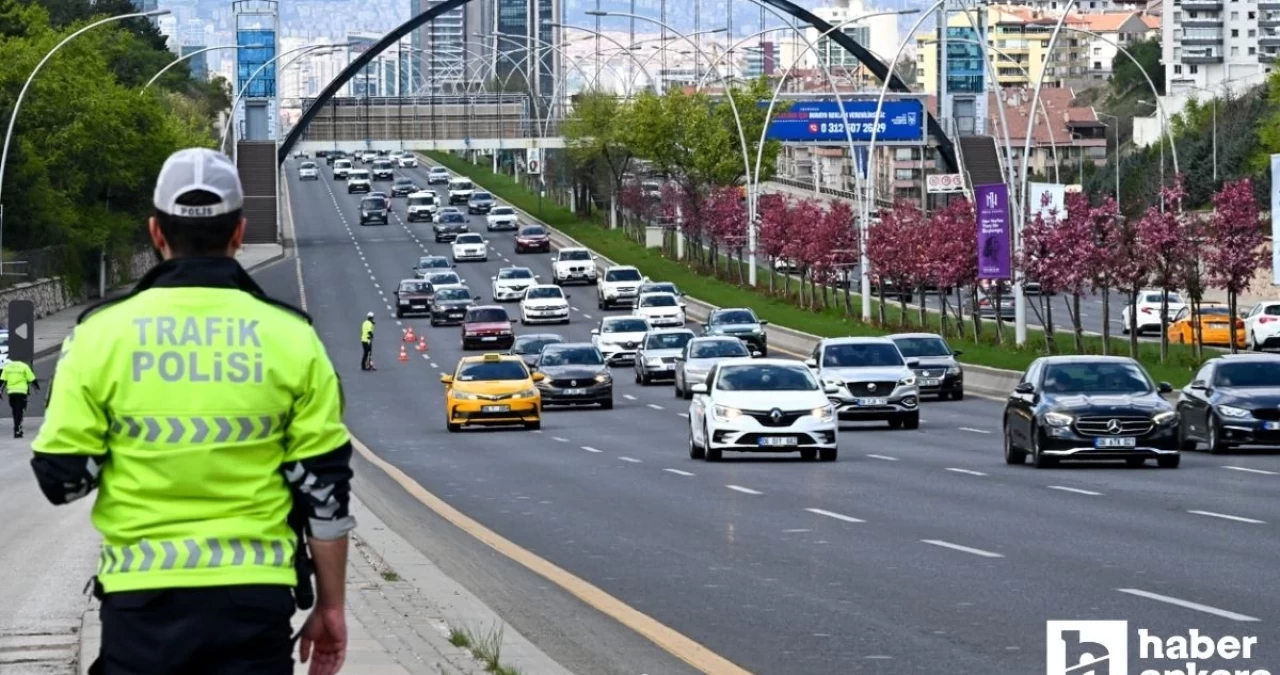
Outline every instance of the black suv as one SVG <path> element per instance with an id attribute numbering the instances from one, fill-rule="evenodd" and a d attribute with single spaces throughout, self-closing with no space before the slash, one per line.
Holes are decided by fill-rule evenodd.
<path id="1" fill-rule="evenodd" d="M 418 191 L 418 188 L 410 178 L 406 177 L 398 177 L 395 181 L 391 189 L 391 197 L 407 197 L 408 195 Z"/>
<path id="2" fill-rule="evenodd" d="M 703 336 L 729 336 L 739 338 L 762 356 L 768 356 L 767 334 L 765 328 L 769 322 L 759 319 L 750 308 L 731 308 L 714 310 L 703 325 Z"/>
<path id="3" fill-rule="evenodd" d="M 378 196 L 371 196 L 363 199 L 360 205 L 360 225 L 364 225 L 374 223 L 385 225 L 389 224 L 389 206 L 387 201 L 384 197 Z"/>

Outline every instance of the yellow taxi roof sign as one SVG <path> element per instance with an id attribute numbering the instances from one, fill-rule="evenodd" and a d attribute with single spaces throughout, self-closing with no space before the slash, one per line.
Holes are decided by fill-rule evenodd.
<path id="1" fill-rule="evenodd" d="M 501 355 L 497 353 L 487 353 L 483 356 L 484 362 L 496 362 L 501 360 Z"/>

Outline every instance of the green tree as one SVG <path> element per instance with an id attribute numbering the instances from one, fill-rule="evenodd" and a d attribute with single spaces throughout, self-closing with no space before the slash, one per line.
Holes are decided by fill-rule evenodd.
<path id="1" fill-rule="evenodd" d="M 1141 69 L 1122 52 L 1117 52 L 1112 64 L 1111 86 L 1113 91 L 1121 95 L 1135 88 L 1145 91 L 1149 88 L 1147 81 L 1143 76 L 1143 70 L 1154 84 L 1159 94 L 1163 96 L 1165 79 L 1164 68 L 1161 62 L 1161 45 L 1158 37 L 1126 46 L 1128 50 L 1141 65 Z"/>
<path id="2" fill-rule="evenodd" d="M 632 156 L 630 148 L 621 140 L 619 119 L 626 105 L 614 94 L 597 90 L 590 90 L 577 95 L 573 98 L 573 114 L 563 123 L 562 132 L 565 137 L 569 158 L 590 190 L 610 203 L 611 226 L 616 224 L 617 193 Z M 589 205 L 592 200 L 580 198 L 576 203 Z"/>

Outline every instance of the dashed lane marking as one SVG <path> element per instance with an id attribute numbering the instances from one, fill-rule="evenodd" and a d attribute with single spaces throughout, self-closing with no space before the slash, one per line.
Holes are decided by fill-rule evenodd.
<path id="1" fill-rule="evenodd" d="M 637 400 L 635 396 L 628 394 L 623 394 L 623 397 L 628 400 L 634 401 Z"/>
<path id="2" fill-rule="evenodd" d="M 850 523 L 863 523 L 867 522 L 864 520 L 818 508 L 806 508 L 805 511 L 815 514 L 820 515 Z"/>
<path id="3" fill-rule="evenodd" d="M 661 406 L 656 404 L 649 403 L 651 404 L 647 404 L 648 407 L 657 410 L 661 410 L 665 409 Z"/>
<path id="4" fill-rule="evenodd" d="M 1188 510 L 1187 513 L 1237 522 L 1249 524 L 1266 524 L 1265 521 L 1244 517 L 1207 511 L 1197 510 Z"/>
<path id="5" fill-rule="evenodd" d="M 1258 618 L 1174 597 L 1162 595 L 1138 589 L 1123 589 L 1115 589 L 1122 593 L 1209 614 L 1239 622 L 1259 622 Z"/>
<path id="6" fill-rule="evenodd" d="M 669 468 L 664 468 L 663 471 L 677 475 L 681 476 L 690 477 L 694 476 L 695 474 L 685 471 L 677 469 Z"/>
<path id="7" fill-rule="evenodd" d="M 1050 489 L 1077 494 L 1092 496 L 1102 496 L 1102 493 L 1093 491 L 1065 486 L 1051 485 L 1046 487 Z"/>
<path id="8" fill-rule="evenodd" d="M 1221 468 L 1242 472 L 1264 475 L 1277 475 L 1277 472 L 1270 471 L 1239 466 L 1226 465 Z"/>
<path id="9" fill-rule="evenodd" d="M 593 447 L 589 446 L 580 446 L 584 450 L 593 453 L 601 453 L 602 451 Z"/>
<path id="10" fill-rule="evenodd" d="M 736 485 L 729 484 L 725 486 L 731 490 L 742 493 L 752 495 L 760 495 L 764 493 L 752 489 Z"/>
<path id="11" fill-rule="evenodd" d="M 947 468 L 944 470 L 951 472 L 969 475 L 980 476 L 985 476 L 988 474 L 981 472 L 960 468 Z"/>
<path id="12" fill-rule="evenodd" d="M 618 459 L 625 462 L 632 463 L 642 463 L 642 460 L 637 459 L 626 456 L 620 456 Z"/>
<path id="13" fill-rule="evenodd" d="M 981 434 L 989 434 L 993 433 L 992 431 L 974 428 L 966 427 L 959 427 L 959 430 L 964 431 Z"/>
<path id="14" fill-rule="evenodd" d="M 921 540 L 922 543 L 979 556 L 989 558 L 1004 558 L 1002 554 L 975 548 L 964 546 L 941 540 Z"/>
<path id="15" fill-rule="evenodd" d="M 900 460 L 895 457 L 888 456 L 877 454 L 868 454 L 867 457 L 881 460 L 895 462 Z"/>

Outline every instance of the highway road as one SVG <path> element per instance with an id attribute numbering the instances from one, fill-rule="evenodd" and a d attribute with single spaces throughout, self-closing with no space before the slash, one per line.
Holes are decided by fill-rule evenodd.
<path id="1" fill-rule="evenodd" d="M 629 369 L 615 369 L 615 410 L 547 411 L 541 431 L 445 432 L 441 373 L 450 372 L 459 357 L 459 328 L 429 328 L 427 319 L 394 320 L 392 291 L 421 253 L 448 255 L 449 246 L 432 243 L 429 223 L 406 224 L 400 198 L 390 226 L 359 227 L 358 200 L 323 167 L 321 181 L 299 182 L 291 168 L 287 178 L 307 303 L 345 385 L 348 425 L 373 451 L 463 513 L 751 672 L 796 675 L 843 673 L 1024 675 L 1044 671 L 1046 619 L 1123 619 L 1156 632 L 1259 635 L 1258 667 L 1280 663 L 1277 509 L 1280 505 L 1280 456 L 1190 454 L 1178 471 L 1097 466 L 1045 471 L 1004 465 L 999 440 L 1001 402 L 978 399 L 925 404 L 919 431 L 889 431 L 886 426 L 847 427 L 841 435 L 841 460 L 831 465 L 748 455 L 713 464 L 687 459 L 687 406 L 666 386 L 634 386 Z M 462 581 L 553 657 L 579 673 L 687 673 L 690 668 L 616 622 L 446 526 L 425 506 L 390 488 L 376 468 L 362 462 L 359 479 L 387 491 L 373 506 L 396 511 L 388 523 L 421 531 L 407 534 Z M 514 255 L 508 233 L 490 234 L 491 261 L 458 265 L 474 293 L 488 299 L 490 276 L 507 264 L 525 265 L 550 280 L 547 255 Z M 569 326 L 531 328 L 585 341 L 600 318 L 592 287 L 570 287 L 573 321 Z M 366 311 L 377 311 L 376 373 L 357 369 L 359 325 Z M 397 363 L 401 326 L 428 336 L 430 351 Z M 424 185 L 426 168 L 406 172 Z M 472 230 L 483 230 L 483 218 L 472 217 Z"/>

